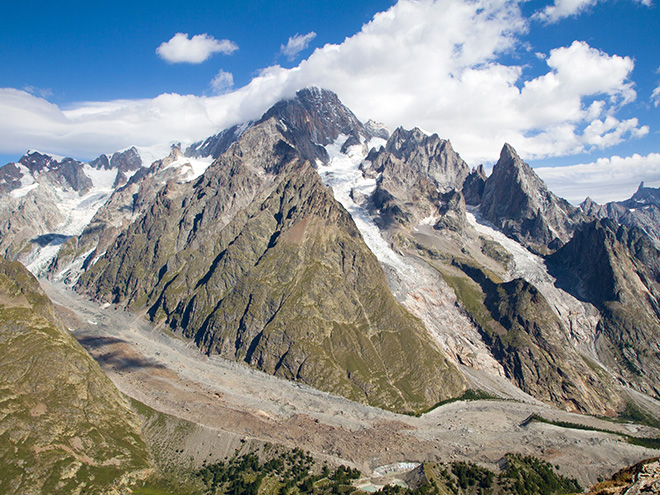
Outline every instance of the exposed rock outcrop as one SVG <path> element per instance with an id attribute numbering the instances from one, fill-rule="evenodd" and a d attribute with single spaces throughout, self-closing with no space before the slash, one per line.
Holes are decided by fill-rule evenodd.
<path id="1" fill-rule="evenodd" d="M 50 279 L 62 279 L 71 284 L 75 283 L 81 272 L 93 264 L 114 242 L 120 233 L 124 232 L 132 222 L 148 209 L 158 194 L 170 180 L 185 180 L 181 176 L 182 169 L 171 165 L 185 159 L 179 147 L 175 145 L 167 157 L 156 161 L 148 168 L 140 168 L 133 174 L 125 185 L 116 188 L 105 203 L 96 212 L 81 234 L 67 239 L 49 266 L 48 275 Z"/>
<path id="2" fill-rule="evenodd" d="M 185 152 L 185 156 L 190 157 L 205 157 L 210 156 L 215 159 L 222 155 L 234 142 L 240 138 L 242 134 L 254 124 L 253 122 L 248 122 L 244 124 L 235 125 L 216 134 L 202 141 L 194 143 L 187 148 Z"/>
<path id="3" fill-rule="evenodd" d="M 660 494 L 660 463 L 657 457 L 645 460 L 634 465 L 623 469 L 614 474 L 610 480 L 601 482 L 592 487 L 586 495 L 653 495 Z"/>
<path id="4" fill-rule="evenodd" d="M 384 148 L 372 150 L 367 159 L 375 173 L 380 174 L 372 199 L 374 206 L 380 213 L 381 222 L 384 226 L 401 225 L 405 226 L 430 216 L 437 216 L 439 208 L 446 208 L 445 194 L 452 190 L 460 191 L 464 182 L 470 171 L 468 166 L 453 149 L 449 141 L 440 139 L 436 134 L 429 136 L 417 128 L 409 131 L 399 127 L 392 135 Z"/>
<path id="5" fill-rule="evenodd" d="M 472 170 L 463 183 L 462 192 L 465 198 L 466 205 L 476 206 L 481 203 L 487 177 L 485 173 L 483 165 L 479 165 L 478 167 Z"/>
<path id="6" fill-rule="evenodd" d="M 556 250 L 569 240 L 576 226 L 587 220 L 582 211 L 550 192 L 545 184 L 528 165 L 517 154 L 509 144 L 505 144 L 498 160 L 485 184 L 480 209 L 485 218 L 491 222 L 506 234 L 531 249 L 542 254 Z"/>
<path id="7" fill-rule="evenodd" d="M 476 312 L 475 317 L 480 323 L 484 338 L 497 360 L 501 362 L 509 378 L 520 388 L 533 396 L 572 411 L 610 416 L 615 415 L 626 406 L 622 395 L 607 373 L 579 353 L 568 338 L 568 332 L 541 292 L 530 283 L 522 279 L 515 279 L 505 283 L 494 282 L 480 270 L 466 265 L 461 268 L 480 286 L 483 293 L 483 304 L 489 316 Z"/>
<path id="8" fill-rule="evenodd" d="M 295 98 L 283 100 L 277 103 L 267 111 L 257 123 L 265 122 L 270 119 L 275 119 L 283 124 L 281 131 L 287 140 L 294 146 L 304 159 L 309 160 L 314 166 L 317 160 L 327 164 L 329 158 L 325 146 L 334 143 L 341 134 L 352 137 L 351 144 L 359 143 L 362 139 L 368 139 L 372 137 L 371 133 L 339 99 L 337 95 L 333 92 L 315 87 L 310 87 L 298 91 Z"/>
<path id="9" fill-rule="evenodd" d="M 556 272 L 559 280 L 577 295 L 593 303 L 601 311 L 602 318 L 598 326 L 597 348 L 600 359 L 632 386 L 655 397 L 660 397 L 660 343 L 660 293 L 656 287 L 660 278 L 660 253 L 641 230 L 618 225 L 608 219 L 602 219 L 585 225 L 577 231 L 571 241 L 549 258 L 551 266 Z"/>

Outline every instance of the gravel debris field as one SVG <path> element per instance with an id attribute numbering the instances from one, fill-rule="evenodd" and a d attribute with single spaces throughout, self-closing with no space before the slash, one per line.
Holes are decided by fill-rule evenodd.
<path id="1" fill-rule="evenodd" d="M 152 325 L 143 316 L 89 301 L 64 286 L 42 281 L 42 285 L 55 304 L 69 329 L 100 365 L 121 392 L 155 409 L 215 430 L 267 442 L 302 448 L 319 457 L 356 466 L 368 474 L 380 466 L 403 462 L 470 460 L 493 469 L 507 452 L 538 456 L 560 467 L 562 473 L 576 478 L 584 487 L 594 483 L 599 476 L 607 477 L 622 468 L 660 453 L 626 442 L 622 436 L 612 433 L 560 427 L 545 423 L 524 421 L 533 413 L 552 420 L 575 423 L 628 435 L 660 437 L 660 431 L 645 426 L 620 423 L 569 413 L 535 401 L 498 400 L 458 401 L 441 406 L 419 417 L 400 415 L 361 404 L 257 371 L 243 364 L 201 354 L 193 344 Z"/>

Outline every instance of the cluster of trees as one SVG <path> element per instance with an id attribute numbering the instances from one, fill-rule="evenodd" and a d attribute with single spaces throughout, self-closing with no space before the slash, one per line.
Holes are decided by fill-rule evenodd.
<path id="1" fill-rule="evenodd" d="M 196 476 L 202 481 L 208 495 L 257 495 L 262 487 L 267 487 L 267 493 L 274 495 L 304 495 L 309 494 L 324 495 L 348 493 L 354 490 L 350 483 L 361 476 L 361 471 L 342 465 L 332 471 L 326 464 L 319 471 L 312 456 L 300 449 L 289 451 L 278 451 L 271 453 L 268 460 L 262 460 L 254 453 L 235 457 L 227 461 L 205 466 L 196 472 Z"/>
<path id="2" fill-rule="evenodd" d="M 535 457 L 515 454 L 506 454 L 506 467 L 499 475 L 487 469 L 470 462 L 454 462 L 450 464 L 441 464 L 429 463 L 424 465 L 424 481 L 415 488 L 409 488 L 393 485 L 387 486 L 378 492 L 383 495 L 561 495 L 580 493 L 583 491 L 577 481 L 558 474 L 552 465 Z"/>
<path id="3" fill-rule="evenodd" d="M 344 466 L 332 470 L 327 464 L 319 468 L 310 454 L 298 449 L 290 451 L 274 449 L 258 455 L 252 453 L 235 457 L 224 462 L 206 466 L 195 473 L 205 488 L 205 495 L 347 495 L 359 492 L 351 483 L 362 476 L 359 470 Z M 429 463 L 424 465 L 422 482 L 413 488 L 395 485 L 386 486 L 376 493 L 383 495 L 564 495 L 582 492 L 577 481 L 558 474 L 552 465 L 535 457 L 512 454 L 506 454 L 506 468 L 499 474 L 470 462 L 454 462 L 450 464 L 439 464 Z"/>
<path id="4" fill-rule="evenodd" d="M 506 454 L 506 468 L 500 477 L 510 488 L 509 492 L 521 495 L 548 495 L 578 493 L 583 491 L 575 479 L 565 477 L 557 473 L 552 465 L 535 457 L 516 454 Z"/>

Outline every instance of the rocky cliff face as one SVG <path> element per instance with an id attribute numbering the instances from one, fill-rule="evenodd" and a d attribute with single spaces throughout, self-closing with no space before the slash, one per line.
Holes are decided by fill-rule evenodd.
<path id="1" fill-rule="evenodd" d="M 598 326 L 597 346 L 600 359 L 632 386 L 655 397 L 659 397 L 660 362 L 658 358 L 660 350 L 660 294 L 658 290 L 660 253 L 639 229 L 620 226 L 607 218 L 587 224 L 577 231 L 572 240 L 550 258 L 559 278 L 579 296 L 590 301 L 600 310 L 602 318 Z"/>
<path id="2" fill-rule="evenodd" d="M 648 494 L 650 495 L 660 493 L 660 463 L 658 458 L 650 458 L 634 465 L 623 469 L 614 474 L 609 480 L 600 482 L 592 487 L 587 493 L 587 495 L 637 495 Z"/>
<path id="3" fill-rule="evenodd" d="M 431 342 L 421 322 L 406 312 L 393 298 L 377 260 L 368 249 L 349 214 L 337 203 L 307 159 L 324 143 L 332 142 L 341 133 L 352 132 L 352 114 L 323 106 L 306 108 L 307 98 L 319 96 L 313 90 L 294 101 L 281 105 L 244 133 L 195 183 L 168 183 L 148 209 L 80 279 L 78 288 L 101 299 L 122 303 L 135 308 L 147 308 L 154 321 L 164 321 L 208 352 L 248 363 L 267 372 L 298 381 L 360 401 L 396 410 L 420 410 L 448 397 L 459 395 L 466 388 L 462 377 Z M 293 127 L 298 122 L 319 122 L 322 129 Z M 340 122 L 329 122 L 334 115 Z"/>
<path id="4" fill-rule="evenodd" d="M 467 177 L 463 185 L 462 192 L 465 198 L 466 204 L 473 206 L 477 206 L 481 203 L 487 178 L 483 165 L 479 165 L 477 168 L 473 169 Z"/>
<path id="5" fill-rule="evenodd" d="M 211 157 L 215 160 L 222 155 L 234 142 L 240 138 L 242 134 L 254 124 L 252 121 L 244 124 L 236 125 L 222 131 L 221 132 L 202 141 L 194 143 L 187 148 L 185 152 L 185 156 L 190 157 Z"/>
<path id="6" fill-rule="evenodd" d="M 130 175 L 141 168 L 144 164 L 138 151 L 134 146 L 124 151 L 116 152 L 109 156 L 104 154 L 89 163 L 91 166 L 97 169 L 110 170 L 116 170 L 117 174 L 113 184 L 115 188 L 126 183 Z"/>
<path id="7" fill-rule="evenodd" d="M 471 323 L 459 324 L 459 318 L 453 317 L 454 328 L 446 333 L 439 328 L 441 342 L 459 362 L 504 375 L 521 389 L 535 397 L 573 411 L 609 415 L 615 415 L 625 408 L 625 395 L 586 349 L 592 348 L 595 308 L 585 309 L 579 301 L 554 287 L 541 258 L 534 256 L 517 243 L 509 240 L 505 243 L 474 219 L 468 220 L 465 193 L 473 204 L 497 204 L 499 221 L 512 228 L 506 233 L 514 237 L 524 235 L 530 245 L 548 250 L 541 242 L 560 245 L 562 241 L 549 235 L 564 227 L 562 238 L 566 240 L 581 217 L 576 208 L 554 196 L 526 164 L 507 145 L 492 177 L 486 179 L 483 167 L 470 171 L 445 141 L 413 131 L 398 129 L 385 146 L 371 151 L 362 167 L 366 174 L 379 174 L 372 197 L 383 230 L 399 251 L 422 260 L 451 286 L 463 311 L 470 315 Z M 528 231 L 524 229 L 534 223 L 548 228 Z M 424 291 L 441 292 L 441 284 L 432 285 Z M 418 271 L 419 285 L 424 278 L 424 271 Z M 469 357 L 473 354 L 481 356 L 476 362 Z"/>
<path id="8" fill-rule="evenodd" d="M 48 244 L 54 240 L 47 235 L 67 221 L 67 216 L 60 206 L 65 195 L 80 197 L 86 194 L 92 188 L 92 182 L 83 172 L 84 164 L 70 158 L 57 159 L 38 152 L 29 152 L 16 163 L 11 163 L 0 168 L 0 255 L 29 263 L 36 247 Z M 61 242 L 60 238 L 54 238 L 55 242 Z"/>
<path id="9" fill-rule="evenodd" d="M 587 219 L 582 211 L 550 192 L 545 184 L 519 156 L 510 145 L 505 144 L 499 159 L 485 183 L 480 209 L 485 218 L 495 225 L 506 234 L 535 251 L 542 253 L 554 251 L 569 240 L 576 226 Z"/>
<path id="10" fill-rule="evenodd" d="M 151 467 L 148 451 L 140 436 L 139 422 L 108 378 L 71 335 L 55 315 L 52 305 L 34 277 L 19 262 L 9 262 L 0 256 L 0 418 L 0 462 L 3 467 L 0 471 L 0 492 L 6 493 L 38 494 L 42 493 L 67 494 L 81 491 L 91 493 L 111 493 L 112 489 L 124 490 L 131 480 L 144 476 Z"/>
<path id="11" fill-rule="evenodd" d="M 372 197 L 375 208 L 379 210 L 382 223 L 385 227 L 399 224 L 405 226 L 427 217 L 437 215 L 439 209 L 449 210 L 447 203 L 451 194 L 447 198 L 443 196 L 455 190 L 460 191 L 464 182 L 470 171 L 468 166 L 453 149 L 449 141 L 440 139 L 436 134 L 428 136 L 418 129 L 408 131 L 399 127 L 388 140 L 385 146 L 378 149 L 373 149 L 367 158 L 368 167 L 366 173 L 379 174 L 377 185 Z"/>
<path id="12" fill-rule="evenodd" d="M 519 387 L 533 396 L 571 411 L 612 416 L 625 407 L 625 401 L 621 392 L 607 373 L 577 351 L 569 338 L 569 333 L 541 292 L 530 283 L 522 279 L 517 279 L 504 283 L 494 282 L 479 270 L 464 266 L 464 271 L 481 286 L 484 296 L 483 303 L 492 320 L 480 318 L 483 336 L 497 360 L 501 362 L 509 378 Z"/>
<path id="13" fill-rule="evenodd" d="M 274 118 L 283 124 L 282 132 L 285 137 L 297 150 L 302 156 L 314 165 L 319 161 L 326 164 L 330 160 L 325 146 L 334 143 L 341 134 L 352 137 L 351 141 L 345 144 L 349 145 L 358 143 L 363 139 L 368 139 L 373 136 L 370 127 L 365 127 L 348 108 L 343 105 L 336 94 L 330 91 L 314 87 L 298 91 L 295 98 L 281 101 L 277 103 L 264 114 L 258 123 L 264 122 Z"/>

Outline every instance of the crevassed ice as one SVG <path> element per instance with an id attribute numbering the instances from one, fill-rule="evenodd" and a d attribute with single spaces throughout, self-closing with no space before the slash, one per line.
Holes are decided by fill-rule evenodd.
<path id="1" fill-rule="evenodd" d="M 350 195 L 353 190 L 366 196 L 370 195 L 376 187 L 376 180 L 364 177 L 359 167 L 365 156 L 361 145 L 350 146 L 346 154 L 341 153 L 341 147 L 349 137 L 342 134 L 334 142 L 326 147 L 330 160 L 327 166 L 320 166 L 318 170 L 326 186 L 332 187 L 335 197 L 351 215 L 369 248 L 376 256 L 380 262 L 389 265 L 401 274 L 412 274 L 412 269 L 390 247 L 381 234 L 379 229 L 366 210 L 356 203 Z M 368 143 L 368 148 L 384 144 L 386 140 L 375 138 Z"/>

